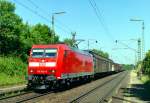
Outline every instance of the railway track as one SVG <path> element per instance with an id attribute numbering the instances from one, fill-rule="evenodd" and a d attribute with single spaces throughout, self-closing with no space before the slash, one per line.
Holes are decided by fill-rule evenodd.
<path id="1" fill-rule="evenodd" d="M 52 91 L 43 93 L 38 93 L 31 91 L 23 93 L 17 95 L 6 97 L 0 99 L 0 103 L 20 103 L 29 101 L 33 99 L 41 97 L 49 94 L 53 94 L 53 92 Z"/>
<path id="2" fill-rule="evenodd" d="M 123 73 L 120 73 L 119 75 L 111 79 L 111 80 L 107 80 L 106 82 L 103 83 L 103 84 L 101 84 L 94 88 L 93 89 L 75 98 L 76 98 L 71 101 L 69 103 L 80 103 L 81 102 L 82 103 L 82 102 L 89 102 L 90 103 L 87 99 L 87 98 L 92 98 L 92 97 L 90 97 L 93 92 L 94 95 L 95 91 L 98 91 L 98 89 L 102 88 L 110 83 L 117 80 L 116 84 L 114 86 L 111 87 L 111 89 L 109 90 L 109 92 L 106 93 L 103 92 L 101 94 L 103 93 L 105 95 L 98 97 L 98 99 L 96 100 L 98 103 L 108 102 L 107 98 L 108 98 L 108 96 L 110 95 L 111 92 L 117 87 L 118 84 L 120 84 L 121 81 L 125 78 L 125 76 L 127 75 L 127 73 L 124 74 Z M 120 76 L 122 77 L 120 78 Z M 119 77 L 120 79 L 118 79 Z M 123 77 L 122 74 L 123 74 Z M 89 96 L 89 95 L 91 95 Z"/>
<path id="3" fill-rule="evenodd" d="M 14 103 L 29 102 L 33 102 L 35 103 L 41 101 L 39 100 L 43 100 L 45 102 L 45 99 L 49 99 L 46 102 L 59 103 L 65 103 L 71 101 L 70 102 L 70 103 L 74 103 L 83 102 L 84 98 L 86 100 L 85 98 L 89 98 L 88 95 L 93 94 L 96 90 L 97 92 L 99 88 L 101 88 L 105 87 L 108 83 L 113 82 L 117 80 L 117 83 L 121 82 L 121 81 L 125 76 L 128 73 L 118 73 L 120 74 L 112 75 L 111 78 L 106 76 L 106 79 L 106 80 L 97 86 L 93 87 L 93 89 L 87 89 L 91 91 L 85 92 L 83 93 L 85 94 L 78 96 L 79 95 L 74 95 L 74 93 L 77 94 L 74 92 L 73 91 L 79 92 L 75 90 L 78 88 L 74 88 L 66 91 L 59 92 L 51 91 L 43 93 L 33 92 L 34 91 L 29 91 L 25 93 L 19 94 L 21 95 L 12 96 L 4 98 L 2 98 L 0 99 L 0 103 Z M 110 91 L 108 92 L 99 98 L 99 102 L 101 102 L 105 101 L 107 96 L 108 96 Z M 71 95 L 73 96 L 78 98 L 76 98 L 72 99 L 69 97 Z M 116 85 L 113 85 L 111 89 L 115 89 L 113 87 L 119 84 L 114 84 Z M 68 101 L 67 97 L 68 98 L 70 98 L 70 100 Z M 60 101 L 56 100 L 59 99 L 60 99 Z M 120 78 L 119 80 L 116 78 Z M 105 79 L 104 77 L 103 79 Z M 108 78 L 109 78 L 108 80 L 107 78 Z M 82 86 L 84 86 L 83 84 Z"/>

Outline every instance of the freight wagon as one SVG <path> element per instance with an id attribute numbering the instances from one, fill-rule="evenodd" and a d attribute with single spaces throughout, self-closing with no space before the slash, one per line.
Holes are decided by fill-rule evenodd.
<path id="1" fill-rule="evenodd" d="M 36 88 L 38 87 L 43 88 L 47 88 L 55 86 L 59 86 L 65 84 L 69 85 L 73 82 L 78 80 L 82 81 L 86 80 L 90 80 L 95 77 L 97 77 L 105 73 L 111 73 L 109 72 L 119 71 L 116 69 L 120 69 L 119 64 L 116 64 L 111 60 L 98 55 L 91 51 L 82 51 L 76 48 L 69 47 L 68 45 L 64 44 L 54 44 L 50 45 L 33 45 L 31 50 L 30 52 L 30 56 L 28 60 L 28 85 L 29 89 L 31 87 Z"/>

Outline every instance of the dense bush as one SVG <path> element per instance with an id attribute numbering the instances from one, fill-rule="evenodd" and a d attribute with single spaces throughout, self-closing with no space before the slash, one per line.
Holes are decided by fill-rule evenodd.
<path id="1" fill-rule="evenodd" d="M 11 85 L 20 83 L 24 83 L 26 82 L 25 77 L 26 79 L 27 69 L 27 64 L 22 61 L 23 60 L 17 57 L 13 57 L 9 56 L 10 57 L 4 56 L 0 56 L 0 86 L 5 85 Z"/>
<path id="2" fill-rule="evenodd" d="M 142 70 L 144 74 L 146 74 L 150 76 L 150 50 L 147 52 L 142 64 L 144 64 L 142 66 Z"/>
<path id="3" fill-rule="evenodd" d="M 50 29 L 47 25 L 38 23 L 40 24 L 32 25 L 32 26 L 28 24 L 29 23 L 24 24 L 21 18 L 16 14 L 15 13 L 15 5 L 5 0 L 0 0 L 0 16 L 1 14 L 0 21 L 0 55 L 16 55 L 20 56 L 24 61 L 25 59 L 26 61 L 28 52 L 33 44 L 46 44 L 55 43 L 59 41 L 59 37 L 56 35 L 54 31 Z"/>
<path id="4" fill-rule="evenodd" d="M 0 73 L 3 73 L 10 76 L 17 76 L 15 75 L 21 76 L 25 76 L 27 72 L 26 73 L 27 69 L 27 64 L 23 62 L 20 58 L 16 57 L 2 57 L 1 55 L 0 60 L 0 65 L 1 69 L 0 67 Z"/>
<path id="5" fill-rule="evenodd" d="M 0 0 L 0 85 L 5 84 L 11 84 L 26 80 L 24 78 L 27 72 L 27 58 L 30 50 L 33 44 L 46 44 L 55 43 L 59 41 L 59 37 L 56 35 L 54 31 L 50 29 L 47 25 L 38 23 L 40 24 L 32 25 L 32 26 L 27 23 L 23 23 L 23 22 L 22 18 L 15 13 L 15 5 L 10 2 L 6 0 Z"/>

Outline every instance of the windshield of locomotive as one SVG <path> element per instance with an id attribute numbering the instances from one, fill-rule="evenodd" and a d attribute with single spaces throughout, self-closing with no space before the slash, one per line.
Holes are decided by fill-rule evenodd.
<path id="1" fill-rule="evenodd" d="M 31 54 L 33 58 L 43 58 L 43 57 L 47 58 L 51 57 L 50 58 L 56 57 L 57 53 L 57 49 L 53 48 L 49 48 L 43 49 L 36 48 L 32 50 L 32 54 Z"/>
<path id="2" fill-rule="evenodd" d="M 57 49 L 53 49 L 55 48 L 51 49 L 45 49 L 45 57 L 56 57 L 57 53 Z"/>
<path id="3" fill-rule="evenodd" d="M 33 49 L 32 52 L 32 57 L 36 58 L 40 58 L 44 56 L 44 49 L 40 49 L 36 48 L 37 49 Z"/>

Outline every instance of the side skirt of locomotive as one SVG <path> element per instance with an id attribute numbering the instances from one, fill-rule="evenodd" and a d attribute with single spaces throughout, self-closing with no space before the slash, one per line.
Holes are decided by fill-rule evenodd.
<path id="1" fill-rule="evenodd" d="M 28 80 L 27 88 L 30 89 L 46 89 L 50 87 L 50 85 L 53 85 L 56 81 L 57 80 L 54 75 L 29 75 Z"/>
<path id="2" fill-rule="evenodd" d="M 81 82 L 91 81 L 94 77 L 94 74 L 92 73 L 68 73 L 70 74 L 65 73 L 67 74 L 62 74 L 62 77 L 59 79 L 52 75 L 51 76 L 45 75 L 29 75 L 28 80 L 28 89 L 43 89 L 56 88 L 60 88 L 71 87 L 69 86 L 76 82 L 80 81 Z"/>

